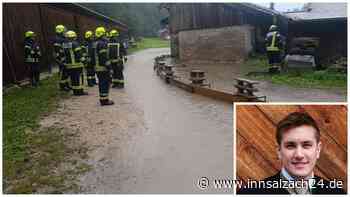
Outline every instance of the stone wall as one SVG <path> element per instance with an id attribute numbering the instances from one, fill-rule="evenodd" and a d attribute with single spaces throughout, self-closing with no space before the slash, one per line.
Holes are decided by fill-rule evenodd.
<path id="1" fill-rule="evenodd" d="M 185 61 L 203 61 L 226 62 L 234 62 L 241 61 L 248 57 L 249 52 L 253 50 L 254 40 L 254 30 L 252 26 L 245 25 L 243 26 L 233 26 L 214 29 L 207 29 L 184 31 L 179 32 L 178 37 L 178 51 L 180 60 Z"/>

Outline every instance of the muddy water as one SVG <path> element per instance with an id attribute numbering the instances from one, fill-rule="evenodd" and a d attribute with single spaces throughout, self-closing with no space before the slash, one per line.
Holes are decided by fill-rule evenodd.
<path id="1" fill-rule="evenodd" d="M 167 49 L 149 49 L 129 56 L 127 64 L 125 68 L 126 86 L 121 95 L 120 90 L 118 95 L 122 100 L 127 97 L 127 105 L 131 105 L 130 111 L 126 110 L 120 116 L 127 117 L 126 124 L 118 123 L 122 128 L 109 134 L 111 139 L 118 138 L 120 140 L 110 140 L 90 154 L 92 164 L 95 168 L 82 178 L 82 187 L 83 193 L 97 193 L 101 194 L 112 193 L 212 193 L 233 192 L 228 189 L 214 189 L 210 184 L 209 189 L 203 190 L 199 189 L 197 185 L 198 179 L 202 177 L 215 178 L 232 178 L 233 164 L 232 157 L 233 153 L 232 114 L 232 105 L 197 95 L 192 94 L 167 84 L 158 77 L 153 71 L 153 58 L 161 54 L 166 54 L 171 52 Z M 125 107 L 121 106 L 119 111 L 123 111 Z M 115 93 L 111 91 L 112 98 Z M 118 101 L 118 96 L 114 100 Z"/>
<path id="2" fill-rule="evenodd" d="M 258 96 L 266 96 L 268 102 L 346 102 L 346 92 L 340 89 L 331 88 L 325 89 L 320 89 L 300 88 L 281 85 L 271 84 L 273 83 L 265 81 L 261 81 L 255 86 L 259 89 Z M 235 80 L 234 79 L 238 77 L 248 78 L 245 76 L 248 72 L 247 68 L 242 68 L 243 63 L 238 62 L 234 64 L 221 64 L 190 62 L 185 62 L 187 63 L 175 64 L 175 74 L 185 81 L 188 80 L 190 71 L 193 69 L 199 69 L 205 72 L 207 80 L 211 84 L 211 88 L 230 93 L 234 93 L 236 90 L 234 87 Z"/>
<path id="3" fill-rule="evenodd" d="M 153 73 L 153 58 L 159 54 L 170 53 L 161 49 L 145 50 L 132 56 L 125 71 L 128 79 L 128 88 L 125 90 L 135 99 L 135 103 L 143 107 L 145 114 L 145 120 L 147 127 L 147 132 L 135 140 L 137 143 L 130 147 L 135 150 L 133 157 L 137 161 L 135 180 L 133 184 L 124 184 L 122 188 L 122 192 L 151 193 L 199 193 L 203 192 L 196 186 L 198 178 L 205 176 L 209 178 L 223 178 L 232 177 L 232 157 L 233 153 L 232 148 L 232 105 L 203 97 L 189 93 L 165 83 Z M 212 189 L 204 192 L 226 192 Z"/>

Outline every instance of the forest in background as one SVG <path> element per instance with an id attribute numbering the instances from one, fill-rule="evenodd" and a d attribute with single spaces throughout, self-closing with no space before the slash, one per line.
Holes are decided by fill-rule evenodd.
<path id="1" fill-rule="evenodd" d="M 107 16 L 117 20 L 125 24 L 129 27 L 129 34 L 138 37 L 140 36 L 145 37 L 152 37 L 157 36 L 159 31 L 161 27 L 160 22 L 163 18 L 167 17 L 167 12 L 163 10 L 160 10 L 160 3 L 79 3 L 81 5 Z"/>

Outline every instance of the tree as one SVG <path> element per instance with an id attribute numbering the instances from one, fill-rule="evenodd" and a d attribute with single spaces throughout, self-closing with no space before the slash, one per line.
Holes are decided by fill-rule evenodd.
<path id="1" fill-rule="evenodd" d="M 81 5 L 98 12 L 102 14 L 117 20 L 129 26 L 129 33 L 134 36 L 143 36 L 147 37 L 152 36 L 157 36 L 157 33 L 160 28 L 160 23 L 161 19 L 165 17 L 163 13 L 160 12 L 159 7 L 159 3 L 82 3 Z"/>

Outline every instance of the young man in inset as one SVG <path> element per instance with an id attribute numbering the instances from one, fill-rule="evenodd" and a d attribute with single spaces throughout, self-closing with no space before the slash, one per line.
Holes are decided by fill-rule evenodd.
<path id="1" fill-rule="evenodd" d="M 263 180 L 262 180 L 264 187 L 249 188 L 249 185 L 241 189 L 236 193 L 240 194 L 345 194 L 344 190 L 341 188 L 331 186 L 329 181 L 323 179 L 314 174 L 314 168 L 320 155 L 321 148 L 320 135 L 320 131 L 315 121 L 309 114 L 301 112 L 295 112 L 290 114 L 278 123 L 276 138 L 278 145 L 278 156 L 281 161 L 281 170 L 276 174 Z"/>

